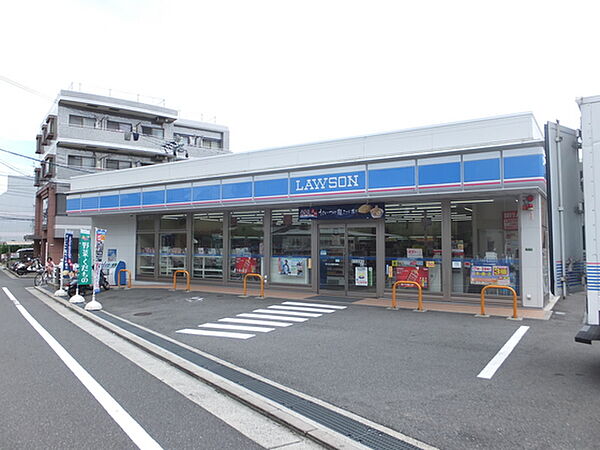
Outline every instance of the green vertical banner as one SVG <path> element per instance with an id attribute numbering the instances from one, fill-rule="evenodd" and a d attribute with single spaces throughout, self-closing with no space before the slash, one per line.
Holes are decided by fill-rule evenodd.
<path id="1" fill-rule="evenodd" d="M 78 263 L 79 267 L 78 272 L 78 285 L 88 285 L 92 284 L 92 259 L 90 230 L 82 229 L 80 230 L 79 249 L 79 256 Z"/>

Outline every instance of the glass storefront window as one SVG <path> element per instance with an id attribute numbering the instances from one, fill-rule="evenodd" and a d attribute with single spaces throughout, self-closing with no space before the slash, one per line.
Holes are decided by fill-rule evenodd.
<path id="1" fill-rule="evenodd" d="M 272 210 L 272 230 L 271 282 L 301 285 L 309 285 L 311 281 L 310 275 L 311 239 L 311 224 L 307 221 L 299 221 L 297 209 Z"/>
<path id="2" fill-rule="evenodd" d="M 155 233 L 137 233 L 137 262 L 136 266 L 138 275 L 154 276 L 155 264 Z"/>
<path id="3" fill-rule="evenodd" d="M 193 240 L 192 277 L 200 279 L 223 279 L 223 213 L 198 213 L 193 215 Z"/>
<path id="4" fill-rule="evenodd" d="M 186 233 L 160 233 L 160 276 L 171 276 L 175 270 L 187 270 L 187 248 L 186 244 L 187 238 Z"/>
<path id="5" fill-rule="evenodd" d="M 166 214 L 161 216 L 160 221 L 160 231 L 186 231 L 187 215 L 185 214 Z"/>
<path id="6" fill-rule="evenodd" d="M 186 232 L 187 214 L 167 214 L 160 217 L 160 231 L 159 235 L 160 253 L 159 272 L 160 276 L 171 276 L 175 270 L 187 270 L 187 236 Z"/>
<path id="7" fill-rule="evenodd" d="M 154 276 L 156 263 L 155 242 L 155 230 L 156 216 L 152 215 L 138 215 L 136 218 L 137 227 L 136 228 L 137 233 L 136 254 L 136 274 L 143 276 Z"/>
<path id="8" fill-rule="evenodd" d="M 155 216 L 151 215 L 138 215 L 137 218 L 137 231 L 140 232 L 140 231 L 153 232 L 155 231 Z"/>
<path id="9" fill-rule="evenodd" d="M 386 288 L 391 288 L 396 281 L 404 280 L 420 282 L 426 292 L 442 292 L 442 249 L 441 226 L 441 202 L 436 202 L 422 203 L 386 204 L 385 233 L 385 250 Z M 410 287 L 403 287 L 399 284 L 398 293 L 403 289 L 415 289 Z"/>
<path id="10" fill-rule="evenodd" d="M 516 198 L 505 199 L 482 199 L 467 201 L 451 201 L 452 251 L 452 293 L 479 293 L 484 285 L 497 284 L 513 287 L 519 295 L 519 245 L 518 222 L 518 203 Z M 491 295 L 512 295 L 508 290 L 487 290 Z"/>
<path id="11" fill-rule="evenodd" d="M 256 273 L 263 274 L 262 260 L 263 256 L 264 216 L 264 211 L 237 211 L 231 213 L 229 230 L 230 236 L 230 274 L 229 278 L 232 280 L 241 280 L 246 273 Z"/>

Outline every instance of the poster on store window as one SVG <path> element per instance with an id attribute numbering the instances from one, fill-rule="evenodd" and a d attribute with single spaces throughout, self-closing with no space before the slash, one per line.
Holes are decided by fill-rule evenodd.
<path id="1" fill-rule="evenodd" d="M 283 257 L 279 257 L 277 260 L 277 271 L 279 275 L 291 277 L 300 277 L 304 276 L 305 268 L 306 258 Z"/>
<path id="2" fill-rule="evenodd" d="M 492 284 L 505 285 L 510 285 L 510 272 L 508 266 L 484 266 L 472 265 L 471 270 L 470 283 L 474 285 L 488 285 Z"/>
<path id="3" fill-rule="evenodd" d="M 239 274 L 256 273 L 257 262 L 256 258 L 248 257 L 236 257 L 235 260 L 235 272 Z"/>
<path id="4" fill-rule="evenodd" d="M 518 230 L 518 211 L 513 210 L 511 211 L 503 211 L 503 229 L 506 231 L 514 231 Z"/>
<path id="5" fill-rule="evenodd" d="M 429 284 L 429 269 L 421 266 L 413 266 L 409 267 L 396 267 L 395 281 L 411 281 L 418 282 L 423 288 L 427 289 Z M 400 287 L 412 287 L 408 284 L 404 286 L 399 284 Z"/>
<path id="6" fill-rule="evenodd" d="M 364 266 L 360 267 L 359 265 L 359 267 L 355 267 L 355 285 L 358 286 L 368 286 L 369 284 L 368 267 Z"/>
<path id="7" fill-rule="evenodd" d="M 301 284 L 308 284 L 308 272 L 307 268 L 308 262 L 308 258 L 281 256 L 283 257 L 273 257 L 271 260 L 271 278 L 273 283 Z"/>

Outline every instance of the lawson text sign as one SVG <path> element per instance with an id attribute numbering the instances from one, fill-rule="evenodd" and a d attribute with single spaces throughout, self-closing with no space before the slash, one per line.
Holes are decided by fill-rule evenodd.
<path id="1" fill-rule="evenodd" d="M 290 196 L 301 196 L 324 195 L 329 193 L 346 192 L 344 193 L 363 192 L 366 190 L 366 179 L 364 171 L 358 171 L 345 173 L 314 175 L 297 177 L 291 177 L 290 182 Z"/>

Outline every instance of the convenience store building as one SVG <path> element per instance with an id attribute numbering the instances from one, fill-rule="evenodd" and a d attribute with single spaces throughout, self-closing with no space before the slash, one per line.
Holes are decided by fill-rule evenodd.
<path id="1" fill-rule="evenodd" d="M 107 229 L 105 248 L 124 261 L 138 280 L 171 280 L 174 269 L 187 269 L 195 283 L 239 284 L 245 273 L 256 272 L 265 276 L 269 285 L 307 290 L 319 295 L 385 297 L 396 280 L 419 280 L 428 299 L 452 301 L 477 301 L 482 286 L 491 283 L 512 286 L 518 293 L 521 306 L 543 308 L 548 301 L 556 273 L 552 270 L 547 198 L 546 138 L 531 114 L 525 113 L 247 153 L 235 153 L 72 178 L 67 204 L 68 215 L 93 217 L 94 226 Z M 508 299 L 498 290 L 498 300 Z"/>

